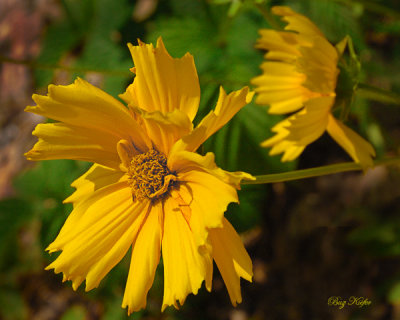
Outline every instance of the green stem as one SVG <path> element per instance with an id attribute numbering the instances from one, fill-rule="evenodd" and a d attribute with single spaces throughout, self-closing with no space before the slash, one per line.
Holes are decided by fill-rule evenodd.
<path id="1" fill-rule="evenodd" d="M 396 104 L 400 105 L 400 95 L 397 94 L 392 92 L 365 84 L 359 83 L 358 86 L 356 93 L 362 97 L 372 100 L 380 102 L 392 104 Z"/>
<path id="2" fill-rule="evenodd" d="M 351 0 L 353 1 L 345 0 L 334 0 L 334 1 L 348 5 L 353 3 L 357 3 L 362 5 L 365 9 L 372 12 L 389 16 L 399 19 L 400 17 L 400 12 L 397 11 L 393 9 L 380 4 L 375 2 L 376 1 L 360 0 Z"/>
<path id="3" fill-rule="evenodd" d="M 280 24 L 276 21 L 275 16 L 273 16 L 269 10 L 265 8 L 265 6 L 261 4 L 254 1 L 254 5 L 261 13 L 270 26 L 277 30 L 282 30 L 282 28 Z"/>
<path id="4" fill-rule="evenodd" d="M 353 162 L 348 162 L 346 163 L 342 163 L 313 168 L 309 169 L 297 170 L 289 172 L 265 175 L 255 176 L 256 180 L 248 181 L 242 181 L 242 184 L 260 184 L 281 182 L 315 177 L 333 174 L 342 172 L 362 170 L 364 169 L 358 164 Z M 394 157 L 396 158 L 382 159 L 374 161 L 374 166 L 383 165 L 387 165 L 400 164 L 400 157 Z"/>
<path id="5" fill-rule="evenodd" d="M 25 60 L 20 60 L 14 59 L 0 55 L 0 63 L 10 63 L 19 65 L 23 65 L 35 69 L 62 70 L 74 73 L 86 73 L 90 72 L 125 77 L 133 76 L 129 71 L 121 70 L 93 69 L 84 68 L 80 67 L 71 67 L 60 65 L 41 64 L 35 61 Z"/>

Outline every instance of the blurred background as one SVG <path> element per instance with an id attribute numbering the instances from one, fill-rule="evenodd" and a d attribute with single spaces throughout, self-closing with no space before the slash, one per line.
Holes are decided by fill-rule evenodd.
<path id="1" fill-rule="evenodd" d="M 0 0 L 0 319 L 70 320 L 91 319 L 112 320 L 127 319 L 126 311 L 120 307 L 128 271 L 129 255 L 109 273 L 97 289 L 85 294 L 83 285 L 76 292 L 72 290 L 70 282 L 62 283 L 62 276 L 43 269 L 58 255 L 49 256 L 44 250 L 57 234 L 72 208 L 61 203 L 73 190 L 69 184 L 86 170 L 90 164 L 71 161 L 28 162 L 22 155 L 33 146 L 35 140 L 31 133 L 36 124 L 47 120 L 23 111 L 26 105 L 32 104 L 31 93 L 46 94 L 48 83 L 69 84 L 79 75 L 116 97 L 134 79 L 129 71 L 132 63 L 126 42 L 137 43 L 137 38 L 153 44 L 160 35 L 172 57 L 179 57 L 188 51 L 194 56 L 200 80 L 202 96 L 197 122 L 215 106 L 220 84 L 229 92 L 249 84 L 250 79 L 259 74 L 263 53 L 254 49 L 258 29 L 270 27 L 262 13 L 273 5 L 288 5 L 311 18 L 334 44 L 347 34 L 351 36 L 362 64 L 362 82 L 395 92 L 400 92 L 400 4 L 398 0 L 294 0 L 290 1 L 228 0 Z M 354 172 L 285 183 L 243 187 L 239 194 L 241 205 L 231 204 L 226 215 L 240 233 L 254 263 L 254 283 L 242 282 L 243 303 L 236 308 L 232 308 L 226 289 L 215 267 L 212 293 L 202 288 L 197 296 L 190 295 L 181 310 L 177 311 L 171 307 L 161 314 L 163 283 L 162 266 L 158 270 L 154 284 L 148 296 L 147 309 L 131 315 L 130 319 L 279 319 L 400 319 L 400 173 L 397 167 L 376 167 L 365 174 Z M 279 157 L 268 157 L 268 150 L 259 148 L 259 143 L 271 135 L 269 128 L 281 118 L 267 114 L 267 108 L 251 104 L 240 111 L 232 121 L 203 146 L 202 152 L 214 151 L 218 165 L 227 170 L 242 170 L 257 175 L 350 161 L 346 153 L 326 135 L 309 146 L 297 162 L 282 164 Z M 398 154 L 400 139 L 400 106 L 370 102 L 356 95 L 348 124 L 374 144 L 379 158 Z M 347 306 L 341 309 L 327 304 L 330 296 L 347 300 L 352 296 L 371 300 L 368 306 Z"/>

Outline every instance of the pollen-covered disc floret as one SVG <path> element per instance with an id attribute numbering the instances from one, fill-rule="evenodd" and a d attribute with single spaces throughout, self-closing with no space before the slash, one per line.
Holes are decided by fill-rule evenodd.
<path id="1" fill-rule="evenodd" d="M 167 166 L 167 159 L 164 154 L 161 153 L 154 149 L 152 149 L 147 152 L 134 156 L 131 161 L 128 170 L 129 182 L 131 187 L 134 200 L 142 201 L 146 198 L 152 199 L 156 199 L 165 194 L 176 179 L 176 176 L 171 173 Z"/>

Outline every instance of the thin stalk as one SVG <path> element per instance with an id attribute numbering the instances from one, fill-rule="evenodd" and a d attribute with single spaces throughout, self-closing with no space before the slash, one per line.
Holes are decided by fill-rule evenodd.
<path id="1" fill-rule="evenodd" d="M 362 0 L 351 0 L 353 1 L 345 0 L 334 0 L 334 1 L 348 5 L 353 3 L 357 3 L 362 5 L 366 10 L 376 13 L 385 15 L 390 16 L 394 18 L 400 19 L 400 12 L 393 9 L 380 4 L 374 1 Z"/>
<path id="2" fill-rule="evenodd" d="M 297 180 L 315 177 L 333 174 L 342 172 L 362 170 L 364 169 L 358 164 L 353 162 L 346 162 L 337 164 L 318 167 L 309 169 L 297 170 L 289 172 L 255 176 L 256 180 L 248 181 L 242 181 L 242 184 L 260 184 L 282 182 L 294 180 Z M 383 159 L 374 161 L 374 166 L 383 165 L 389 165 L 400 164 L 400 157 L 393 157 L 395 158 Z"/>
<path id="3" fill-rule="evenodd" d="M 60 65 L 42 64 L 35 61 L 27 60 L 19 60 L 0 55 L 0 63 L 10 63 L 19 65 L 23 65 L 35 69 L 59 70 L 67 71 L 73 73 L 86 73 L 91 72 L 124 77 L 128 77 L 133 75 L 129 71 L 121 70 L 94 69 L 91 69 L 79 67 L 71 67 Z"/>
<path id="4" fill-rule="evenodd" d="M 359 83 L 358 86 L 356 93 L 362 97 L 372 100 L 380 102 L 392 104 L 396 104 L 400 105 L 400 95 L 397 94 L 389 91 L 365 84 Z"/>
<path id="5" fill-rule="evenodd" d="M 276 21 L 275 16 L 272 15 L 270 11 L 271 10 L 265 9 L 267 8 L 263 5 L 254 1 L 254 5 L 261 13 L 270 26 L 277 30 L 282 30 L 282 28 L 280 24 Z"/>

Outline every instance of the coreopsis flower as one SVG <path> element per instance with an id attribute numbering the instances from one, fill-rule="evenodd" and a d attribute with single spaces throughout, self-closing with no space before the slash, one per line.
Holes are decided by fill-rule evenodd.
<path id="1" fill-rule="evenodd" d="M 266 61 L 262 63 L 261 67 L 263 74 L 254 78 L 251 82 L 258 87 L 254 90 L 257 94 L 256 104 L 269 105 L 269 113 L 274 114 L 292 114 L 272 128 L 275 135 L 261 144 L 265 147 L 272 147 L 270 154 L 274 155 L 283 153 L 282 161 L 291 161 L 298 157 L 308 145 L 320 137 L 325 131 L 358 163 L 365 168 L 373 165 L 372 157 L 376 154 L 370 143 L 365 140 L 355 132 L 333 116 L 332 111 L 335 101 L 337 80 L 339 72 L 337 65 L 341 54 L 336 47 L 329 43 L 317 26 L 306 17 L 293 11 L 288 7 L 277 6 L 272 8 L 273 13 L 282 17 L 287 24 L 284 31 L 279 31 L 264 29 L 260 30 L 260 36 L 255 47 L 268 51 L 265 55 Z"/>
<path id="2" fill-rule="evenodd" d="M 197 293 L 204 280 L 207 290 L 211 290 L 213 263 L 214 259 L 225 282 L 232 304 L 241 302 L 240 277 L 252 281 L 252 263 L 238 235 L 223 214 L 230 202 L 238 202 L 237 190 L 242 179 L 254 179 L 245 172 L 227 172 L 216 166 L 212 152 L 203 156 L 195 152 L 198 147 L 232 118 L 252 97 L 247 87 L 227 95 L 221 87 L 217 106 L 194 129 L 192 122 L 198 110 L 200 95 L 199 82 L 193 58 L 189 53 L 179 59 L 174 59 L 167 52 L 160 37 L 155 48 L 150 44 L 129 45 L 135 66 L 132 70 L 137 76 L 121 98 L 127 102 L 127 106 L 80 78 L 68 86 L 49 85 L 48 96 L 32 95 L 37 106 L 29 106 L 26 110 L 58 121 L 39 125 L 32 133 L 40 139 L 26 155 L 29 160 L 70 159 L 89 161 L 95 164 L 71 185 L 77 190 L 64 201 L 73 204 L 73 210 L 55 240 L 47 247 L 48 252 L 62 251 L 57 259 L 46 268 L 63 274 L 64 280 L 71 280 L 74 290 L 86 279 L 86 291 L 97 287 L 102 279 L 125 255 L 131 246 L 131 261 L 122 306 L 128 307 L 128 314 L 145 307 L 147 293 L 153 282 L 156 269 L 162 253 L 164 272 L 164 293 L 162 310 L 171 305 L 183 304 L 189 293 Z"/>

